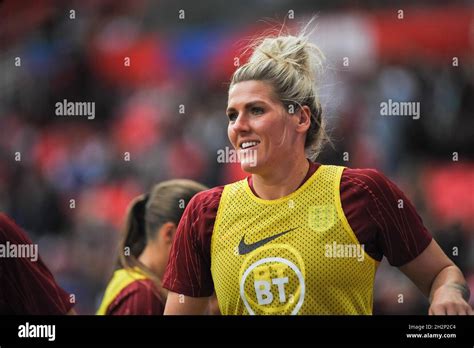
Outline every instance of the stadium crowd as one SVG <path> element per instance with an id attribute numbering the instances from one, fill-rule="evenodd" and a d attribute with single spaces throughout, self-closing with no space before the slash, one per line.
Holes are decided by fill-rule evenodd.
<path id="1" fill-rule="evenodd" d="M 158 10 L 151 3 L 127 1 L 117 5 L 105 1 L 99 11 L 87 2 L 78 2 L 74 20 L 67 6 L 23 11 L 22 18 L 29 19 L 22 29 L 5 37 L 0 58 L 0 65 L 5 73 L 1 80 L 0 117 L 0 210 L 7 213 L 38 243 L 42 257 L 62 287 L 76 296 L 76 312 L 89 315 L 95 312 L 113 269 L 120 229 L 130 200 L 163 179 L 190 178 L 211 187 L 245 177 L 238 164 L 217 162 L 217 152 L 230 146 L 226 133 L 226 87 L 233 63 L 223 52 L 235 49 L 233 40 L 253 32 L 253 27 L 240 23 L 199 25 L 190 21 L 185 24 L 155 24 L 152 17 Z M 464 272 L 472 289 L 474 285 L 474 146 L 474 69 L 467 64 L 452 65 L 419 55 L 411 60 L 378 59 L 371 69 L 347 69 L 329 61 L 328 82 L 322 85 L 323 107 L 329 120 L 332 140 L 320 157 L 319 162 L 355 167 L 373 167 L 381 170 L 402 188 L 415 204 L 425 224 L 446 252 Z M 425 314 L 429 305 L 419 291 L 402 275 L 383 263 L 377 275 L 374 314 Z M 421 106 L 420 119 L 380 116 L 380 103 L 389 99 L 419 101 Z M 56 116 L 54 105 L 65 100 L 95 103 L 95 118 Z M 14 65 L 15 57 L 22 58 L 19 66 Z"/>

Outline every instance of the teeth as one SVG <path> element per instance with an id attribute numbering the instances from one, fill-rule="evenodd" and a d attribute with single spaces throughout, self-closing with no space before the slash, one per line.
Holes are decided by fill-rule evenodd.
<path id="1" fill-rule="evenodd" d="M 241 148 L 244 149 L 248 148 L 249 147 L 257 145 L 258 143 L 254 141 L 249 141 L 251 142 L 246 142 L 242 143 Z"/>

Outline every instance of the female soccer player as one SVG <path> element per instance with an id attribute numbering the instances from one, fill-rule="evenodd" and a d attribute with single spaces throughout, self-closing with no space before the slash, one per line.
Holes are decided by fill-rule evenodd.
<path id="1" fill-rule="evenodd" d="M 119 265 L 120 269 L 116 270 L 107 288 L 101 306 L 96 314 L 119 315 L 162 315 L 166 298 L 166 294 L 161 285 L 161 281 L 168 259 L 172 241 L 179 221 L 186 205 L 195 194 L 206 189 L 206 187 L 193 181 L 180 179 L 167 181 L 155 185 L 150 194 L 140 196 L 133 201 L 129 209 L 123 239 L 120 245 L 119 256 Z"/>
<path id="2" fill-rule="evenodd" d="M 325 139 L 324 120 L 315 84 L 322 58 L 319 49 L 309 42 L 304 34 L 297 36 L 266 37 L 256 44 L 250 59 L 233 73 L 228 95 L 228 137 L 240 156 L 242 169 L 251 174 L 247 179 L 200 193 L 191 200 L 178 227 L 164 279 L 163 285 L 169 292 L 164 314 L 198 314 L 204 311 L 209 296 L 215 291 L 222 314 L 372 314 L 374 279 L 377 267 L 383 256 L 410 278 L 431 301 L 429 314 L 471 314 L 472 310 L 468 304 L 469 290 L 461 272 L 442 251 L 423 225 L 413 206 L 402 192 L 382 174 L 372 169 L 353 169 L 312 162 Z"/>

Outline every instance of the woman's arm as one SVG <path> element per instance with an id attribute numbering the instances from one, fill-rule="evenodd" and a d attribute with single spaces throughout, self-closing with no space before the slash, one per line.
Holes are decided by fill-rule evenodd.
<path id="1" fill-rule="evenodd" d="M 201 315 L 205 314 L 209 303 L 210 297 L 192 297 L 178 294 L 170 291 L 168 295 L 164 312 L 164 315 Z"/>
<path id="2" fill-rule="evenodd" d="M 169 291 L 164 314 L 206 314 L 209 298 L 214 294 L 214 286 L 210 266 L 211 262 L 210 253 L 210 247 L 213 229 L 223 187 L 223 186 L 201 192 L 195 195 L 188 204 L 178 226 L 170 253 L 169 261 L 163 279 L 163 287 Z"/>
<path id="3" fill-rule="evenodd" d="M 429 315 L 473 315 L 474 312 L 468 303 L 470 296 L 470 290 L 460 270 L 457 266 L 453 265 L 445 268 L 437 275 L 431 288 L 430 297 L 431 305 L 429 311 Z"/>
<path id="4" fill-rule="evenodd" d="M 459 315 L 474 314 L 473 310 L 468 303 L 470 294 L 469 289 L 463 275 L 459 269 L 443 252 L 435 240 L 433 239 L 426 249 L 418 256 L 413 260 L 404 265 L 399 268 L 406 276 L 412 280 L 415 284 L 430 300 L 431 304 L 429 310 L 429 315 Z"/>

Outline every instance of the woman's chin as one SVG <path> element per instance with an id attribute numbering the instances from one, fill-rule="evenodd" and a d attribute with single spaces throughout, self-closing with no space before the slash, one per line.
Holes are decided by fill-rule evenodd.
<path id="1" fill-rule="evenodd" d="M 250 161 L 244 161 L 240 163 L 241 167 L 242 170 L 248 173 L 255 174 L 258 172 L 259 165 L 258 167 L 257 163 Z"/>

